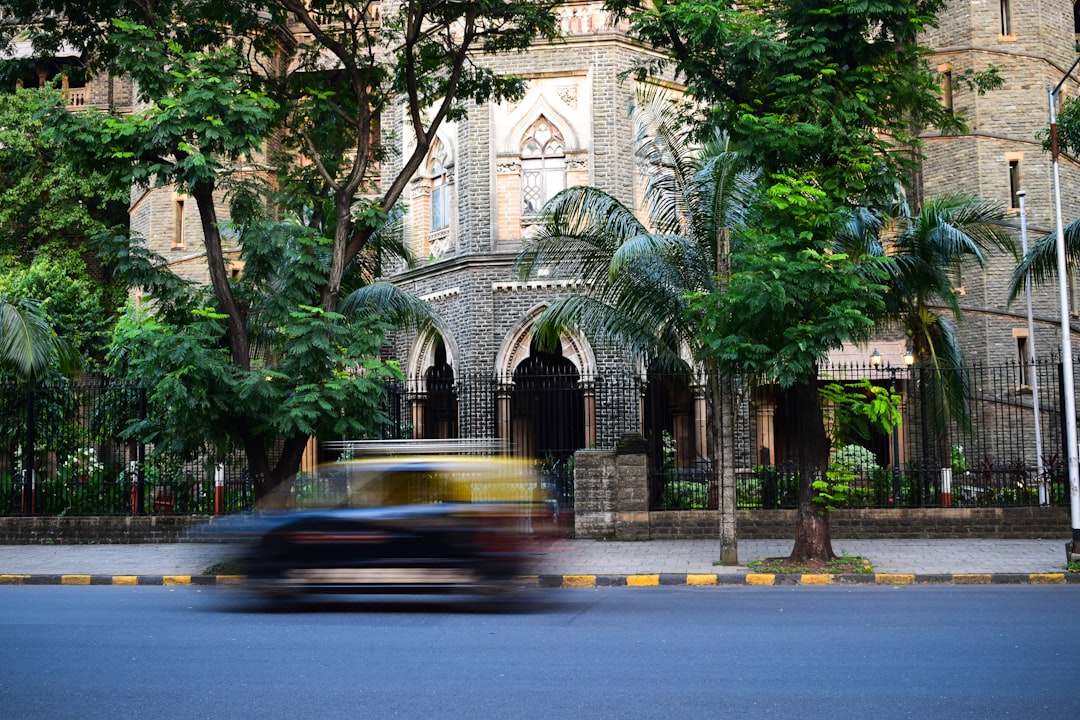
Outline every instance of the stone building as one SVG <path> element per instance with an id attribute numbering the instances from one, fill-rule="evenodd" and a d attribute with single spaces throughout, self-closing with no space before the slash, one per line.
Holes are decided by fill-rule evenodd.
<path id="1" fill-rule="evenodd" d="M 396 338 L 393 352 L 403 363 L 412 400 L 409 422 L 415 435 L 433 437 L 447 431 L 424 422 L 431 377 L 506 385 L 499 401 L 472 426 L 457 429 L 463 436 L 499 436 L 526 454 L 564 453 L 579 447 L 612 446 L 620 433 L 636 426 L 634 417 L 622 417 L 618 428 L 607 422 L 608 408 L 597 407 L 596 384 L 627 367 L 619 353 L 592 344 L 588 338 L 565 335 L 557 352 L 540 352 L 531 341 L 533 320 L 553 298 L 576 287 L 574 278 L 519 279 L 513 261 L 544 203 L 558 191 L 577 183 L 597 186 L 629 203 L 635 200 L 634 128 L 628 112 L 638 85 L 627 73 L 649 56 L 597 2 L 566 3 L 559 13 L 564 42 L 539 44 L 526 55 L 498 58 L 499 70 L 524 76 L 528 81 L 528 92 L 519 101 L 471 107 L 466 118 L 444 126 L 406 197 L 405 235 L 420 266 L 391 276 L 395 283 L 427 301 L 442 320 L 437 334 Z M 580 419 L 551 423 L 550 415 L 534 405 L 525 415 L 521 412 L 520 380 L 529 373 L 546 376 L 564 391 L 540 393 L 536 402 L 563 403 L 581 413 Z M 475 415 L 463 407 L 459 409 L 463 423 Z"/>

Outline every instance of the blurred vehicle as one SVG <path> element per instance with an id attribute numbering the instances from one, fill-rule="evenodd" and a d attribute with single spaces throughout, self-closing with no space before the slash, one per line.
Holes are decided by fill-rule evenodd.
<path id="1" fill-rule="evenodd" d="M 300 489 L 299 508 L 261 513 L 243 520 L 250 543 L 245 562 L 248 587 L 268 595 L 281 597 L 301 593 L 492 593 L 507 589 L 516 577 L 529 573 L 534 553 L 532 540 L 548 533 L 552 507 L 532 464 L 505 458 L 442 455 L 365 458 L 323 465 Z"/>

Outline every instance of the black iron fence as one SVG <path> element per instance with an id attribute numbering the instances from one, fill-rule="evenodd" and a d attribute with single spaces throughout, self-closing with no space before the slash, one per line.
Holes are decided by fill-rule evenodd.
<path id="1" fill-rule="evenodd" d="M 511 377 L 439 374 L 437 378 L 386 386 L 385 421 L 373 434 L 385 438 L 495 438 L 498 452 L 534 459 L 565 520 L 573 511 L 573 452 L 583 448 L 614 449 L 628 433 L 641 434 L 649 459 L 653 510 L 716 509 L 718 496 L 716 472 L 710 465 L 709 395 L 699 380 L 688 376 L 624 371 L 584 378 L 569 368 L 536 363 Z M 824 370 L 822 381 L 852 384 L 865 380 L 901 395 L 902 423 L 892 432 L 840 438 L 830 466 L 817 472 L 843 481 L 849 488 L 844 505 L 855 507 L 997 506 L 1068 504 L 1063 445 L 1062 364 L 1045 360 L 1031 365 L 973 366 L 964 371 L 970 394 L 968 421 L 944 412 L 933 378 L 920 368 L 837 367 Z M 149 412 L 144 391 L 118 382 L 48 386 L 0 386 L 0 514 L 79 515 L 230 512 L 252 508 L 254 499 L 242 457 L 182 462 L 151 453 L 151 448 L 124 439 L 123 430 Z M 794 508 L 799 488 L 799 409 L 786 406 L 782 394 L 763 384 L 738 383 L 728 411 L 734 413 L 734 460 L 738 508 Z M 310 491 L 301 474 L 294 492 Z"/>
<path id="2" fill-rule="evenodd" d="M 221 462 L 206 460 L 184 462 L 152 453 L 146 445 L 126 440 L 123 432 L 134 420 L 147 417 L 147 403 L 144 389 L 120 383 L 87 382 L 46 385 L 0 385 L 0 515 L 93 515 L 182 513 L 187 514 L 211 514 L 217 508 L 230 512 L 252 507 L 253 494 L 241 461 L 237 457 Z"/>

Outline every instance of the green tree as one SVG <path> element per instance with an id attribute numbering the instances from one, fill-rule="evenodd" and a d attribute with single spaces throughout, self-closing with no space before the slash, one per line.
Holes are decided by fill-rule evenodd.
<path id="1" fill-rule="evenodd" d="M 378 238 L 407 184 L 424 159 L 443 120 L 462 115 L 466 102 L 511 97 L 523 91 L 523 80 L 494 73 L 477 57 L 524 49 L 539 36 L 555 36 L 554 17 L 548 2 L 446 3 L 411 0 L 390 4 L 345 0 L 242 2 L 179 0 L 152 3 L 43 1 L 10 3 L 9 13 L 41 50 L 65 40 L 85 49 L 92 70 L 134 79 L 144 109 L 122 116 L 91 112 L 50 115 L 50 128 L 90 164 L 109 168 L 117 178 L 141 185 L 174 184 L 194 199 L 200 215 L 212 295 L 202 309 L 177 277 L 162 277 L 162 265 L 135 245 L 113 245 L 115 259 L 158 305 L 152 318 L 122 327 L 114 362 L 128 368 L 147 368 L 135 328 L 142 324 L 153 339 L 181 344 L 156 356 L 167 368 L 163 398 L 188 395 L 188 422 L 200 424 L 219 446 L 225 436 L 243 448 L 259 497 L 292 480 L 310 436 L 325 429 L 358 431 L 371 414 L 375 385 L 363 382 L 383 374 L 374 342 L 389 315 L 353 307 L 354 320 L 338 313 L 347 273 L 378 262 Z M 381 146 L 380 118 L 399 118 L 413 141 L 399 158 Z M 272 213 L 261 212 L 256 193 L 242 187 L 256 169 L 273 180 Z M 239 247 L 246 277 L 235 283 L 226 264 L 226 250 Z M 281 263 L 287 257 L 289 266 L 261 272 L 251 265 Z M 205 353 L 181 336 L 196 329 Z M 259 414 L 279 402 L 286 413 Z M 232 210 L 220 205 L 223 194 L 232 194 Z M 386 298 L 385 285 L 367 293 Z"/>
<path id="2" fill-rule="evenodd" d="M 940 103 L 937 78 L 927 65 L 917 33 L 933 25 L 944 0 L 860 2 L 789 1 L 753 2 L 724 6 L 686 2 L 613 0 L 607 4 L 630 15 L 635 33 L 668 54 L 658 65 L 669 65 L 697 99 L 710 106 L 710 122 L 727 130 L 740 149 L 763 167 L 760 221 L 732 241 L 731 274 L 726 291 L 698 297 L 695 308 L 709 317 L 702 327 L 708 353 L 729 370 L 762 375 L 780 387 L 780 401 L 799 409 L 798 459 L 803 475 L 793 559 L 827 559 L 833 555 L 827 515 L 818 511 L 813 480 L 827 465 L 829 449 L 818 396 L 818 366 L 831 348 L 865 337 L 884 310 L 885 259 L 835 252 L 835 239 L 856 207 L 882 208 L 893 203 L 896 187 L 911 175 L 917 162 L 918 130 L 931 125 L 944 130 L 961 126 L 963 121 Z"/>
<path id="3" fill-rule="evenodd" d="M 522 276 L 534 275 L 539 269 L 583 281 L 586 291 L 555 299 L 536 320 L 540 341 L 553 345 L 564 328 L 622 348 L 638 359 L 670 369 L 688 370 L 682 353 L 700 354 L 699 317 L 689 309 L 690 295 L 718 291 L 717 260 L 726 256 L 727 237 L 733 228 L 741 227 L 755 186 L 755 173 L 729 146 L 727 138 L 717 133 L 697 142 L 683 106 L 660 91 L 640 93 L 634 115 L 637 126 L 636 155 L 642 169 L 648 221 L 639 220 L 634 209 L 599 188 L 584 186 L 566 188 L 544 207 L 542 229 L 527 241 L 517 261 Z M 720 387 L 721 380 L 711 354 L 702 357 L 710 385 L 712 467 L 720 468 Z M 721 523 L 724 562 L 737 563 L 733 492 L 721 498 L 721 509 L 730 521 Z"/>
<path id="4" fill-rule="evenodd" d="M 57 90 L 47 89 L 20 89 L 12 93 L 0 94 L 0 253 L 27 264 L 40 255 L 49 256 L 85 248 L 86 239 L 103 228 L 122 221 L 126 216 L 129 189 L 109 183 L 107 177 L 92 167 L 76 170 L 64 147 L 53 142 L 42 127 L 41 114 L 45 108 L 63 107 L 63 98 Z"/>

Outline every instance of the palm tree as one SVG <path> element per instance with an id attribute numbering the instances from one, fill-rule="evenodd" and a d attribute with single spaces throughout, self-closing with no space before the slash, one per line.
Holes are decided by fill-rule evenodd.
<path id="1" fill-rule="evenodd" d="M 595 187 L 575 186 L 560 192 L 544 207 L 542 229 L 524 245 L 516 263 L 523 279 L 535 275 L 542 269 L 554 276 L 578 279 L 586 291 L 557 298 L 537 319 L 536 333 L 540 346 L 554 346 L 562 330 L 574 331 L 621 348 L 659 368 L 687 370 L 684 353 L 699 354 L 698 324 L 689 309 L 688 294 L 716 292 L 723 279 L 729 230 L 743 225 L 757 175 L 720 133 L 696 142 L 682 106 L 659 92 L 640 93 L 634 110 L 637 124 L 636 159 L 644 177 L 644 207 L 647 221 L 619 199 Z M 721 483 L 721 561 L 737 563 L 734 516 L 734 491 L 732 483 Z M 720 382 L 717 364 L 712 358 L 703 361 L 710 385 L 712 466 L 720 469 Z"/>
<path id="2" fill-rule="evenodd" d="M 726 137 L 717 133 L 696 144 L 677 103 L 658 92 L 642 92 L 635 109 L 638 130 L 636 157 L 645 177 L 644 198 L 648 220 L 640 220 L 635 209 L 597 187 L 575 186 L 562 191 L 544 207 L 542 229 L 526 242 L 516 262 L 522 278 L 534 276 L 541 270 L 582 281 L 587 292 L 563 296 L 548 306 L 537 321 L 537 334 L 551 346 L 562 330 L 580 331 L 600 341 L 610 341 L 637 356 L 669 367 L 686 369 L 679 350 L 696 349 L 694 320 L 687 311 L 687 293 L 717 290 L 718 257 L 725 255 L 728 230 L 743 223 L 755 174 L 730 147 Z"/>
<path id="3" fill-rule="evenodd" d="M 30 380 L 38 380 L 57 367 L 64 372 L 73 372 L 79 365 L 79 358 L 76 349 L 56 336 L 38 302 L 28 299 L 15 300 L 0 296 L 0 368 L 8 369 L 20 377 Z"/>
<path id="4" fill-rule="evenodd" d="M 962 318 L 959 291 L 951 271 L 964 261 L 974 261 L 981 269 L 986 266 L 988 253 L 995 251 L 1016 255 L 1015 243 L 1007 219 L 1007 209 L 1001 204 L 962 194 L 931 198 L 916 212 L 904 201 L 899 202 L 890 215 L 883 216 L 867 211 L 857 212 L 839 242 L 846 249 L 856 248 L 872 255 L 886 255 L 893 261 L 884 265 L 887 273 L 886 319 L 902 328 L 909 339 L 917 367 L 923 369 L 926 393 L 924 401 L 934 411 L 926 418 L 937 436 L 952 419 L 967 427 L 970 422 L 968 402 L 970 388 L 965 355 L 958 339 L 953 321 Z"/>

